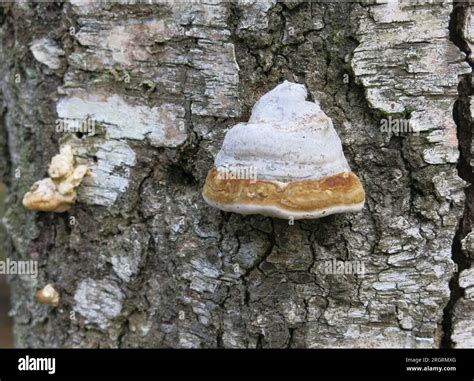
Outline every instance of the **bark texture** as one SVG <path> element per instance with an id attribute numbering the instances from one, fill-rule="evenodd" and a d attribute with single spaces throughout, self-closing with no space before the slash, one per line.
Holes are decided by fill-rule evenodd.
<path id="1" fill-rule="evenodd" d="M 396 3 L 234 1 L 156 2 L 152 4 L 71 1 L 67 3 L 4 3 L 0 12 L 1 64 L 0 172 L 8 189 L 7 209 L 3 221 L 9 238 L 4 240 L 11 259 L 39 259 L 40 277 L 14 276 L 10 277 L 16 344 L 21 347 L 436 347 L 444 346 L 473 347 L 473 235 L 466 237 L 472 226 L 472 192 L 466 185 L 472 181 L 471 47 L 474 42 L 470 2 L 405 1 Z M 207 206 L 199 193 L 226 131 L 239 121 L 246 121 L 255 100 L 285 79 L 304 84 L 334 123 L 353 171 L 362 179 L 368 198 L 364 212 L 295 222 L 220 212 Z M 49 161 L 63 143 L 73 145 L 79 153 L 79 160 L 90 165 L 94 175 L 78 187 L 79 201 L 67 214 L 28 213 L 21 205 L 21 197 L 36 180 L 44 177 Z M 54 128 L 57 118 L 95 119 L 95 134 L 58 134 Z M 38 304 L 33 297 L 35 290 L 53 282 L 62 295 L 58 308 Z M 363 262 L 365 274 L 327 274 L 324 266 L 331 260 Z M 418 133 L 381 132 L 381 119 L 408 119 Z"/>

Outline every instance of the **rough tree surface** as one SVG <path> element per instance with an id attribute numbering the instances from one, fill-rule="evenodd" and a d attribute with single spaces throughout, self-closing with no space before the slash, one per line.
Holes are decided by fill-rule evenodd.
<path id="1" fill-rule="evenodd" d="M 98 3 L 73 0 L 67 3 L 4 3 L 0 11 L 1 174 L 8 190 L 4 220 L 6 251 L 12 259 L 39 259 L 39 278 L 10 276 L 16 345 L 20 347 L 395 347 L 474 347 L 474 270 L 474 235 L 467 236 L 472 225 L 472 165 L 471 49 L 474 44 L 474 10 L 468 2 L 406 1 L 390 3 L 238 1 L 157 2 L 153 4 Z M 285 80 L 302 83 L 334 123 L 352 170 L 362 179 L 368 198 L 362 213 L 336 215 L 309 221 L 289 221 L 221 212 L 206 205 L 199 193 L 227 129 L 247 118 L 257 98 Z M 35 181 L 45 177 L 49 161 L 65 143 L 72 145 L 94 173 L 78 188 L 79 200 L 66 214 L 34 213 L 22 208 L 21 197 Z M 95 119 L 95 135 L 57 133 L 57 118 Z M 363 262 L 365 274 L 326 274 L 324 264 L 332 260 Z M 50 282 L 62 293 L 58 308 L 36 303 L 34 292 Z M 382 119 L 407 118 L 418 133 L 391 133 L 380 129 Z"/>

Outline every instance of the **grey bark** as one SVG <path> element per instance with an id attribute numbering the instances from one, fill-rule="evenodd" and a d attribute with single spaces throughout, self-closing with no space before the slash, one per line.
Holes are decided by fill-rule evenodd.
<path id="1" fill-rule="evenodd" d="M 466 237 L 472 225 L 472 191 L 465 186 L 472 180 L 470 95 L 472 26 L 470 4 L 426 1 L 380 4 L 341 2 L 210 1 L 143 4 L 87 3 L 74 0 L 68 3 L 3 3 L 0 14 L 2 119 L 0 123 L 1 173 L 9 191 L 3 223 L 7 231 L 6 250 L 12 259 L 39 259 L 40 277 L 14 276 L 10 277 L 16 344 L 21 347 L 473 347 L 472 236 Z M 334 123 L 352 170 L 360 176 L 367 194 L 367 204 L 362 213 L 337 215 L 310 221 L 289 221 L 225 213 L 208 207 L 199 194 L 227 128 L 247 118 L 257 98 L 286 79 L 304 84 Z M 95 175 L 79 187 L 79 202 L 65 214 L 32 213 L 21 207 L 21 197 L 35 181 L 45 176 L 50 158 L 66 143 L 74 146 Z M 57 118 L 85 118 L 92 108 L 99 117 L 95 135 L 58 134 L 54 129 Z M 366 274 L 326 274 L 323 265 L 332 260 L 363 262 Z M 407 118 L 420 132 L 396 134 L 380 131 L 381 118 Z M 39 304 L 33 297 L 35 290 L 53 282 L 62 295 L 58 308 Z"/>

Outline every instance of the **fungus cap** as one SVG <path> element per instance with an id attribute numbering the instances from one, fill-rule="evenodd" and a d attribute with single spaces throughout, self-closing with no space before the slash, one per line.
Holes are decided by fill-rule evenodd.
<path id="1" fill-rule="evenodd" d="M 215 160 L 215 166 L 208 174 L 203 191 L 203 196 L 207 203 L 222 210 L 244 214 L 260 214 L 281 218 L 317 218 L 336 213 L 360 211 L 365 203 L 365 194 L 362 186 L 356 175 L 352 173 L 342 150 L 342 145 L 330 119 L 321 109 L 318 103 L 306 101 L 307 93 L 304 85 L 292 83 L 286 81 L 263 96 L 255 105 L 248 123 L 239 123 L 227 132 L 222 147 Z"/>

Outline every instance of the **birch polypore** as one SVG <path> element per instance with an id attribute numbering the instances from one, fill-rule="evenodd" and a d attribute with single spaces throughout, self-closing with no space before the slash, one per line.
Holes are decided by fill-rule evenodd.
<path id="1" fill-rule="evenodd" d="M 321 109 L 318 103 L 306 101 L 307 93 L 305 86 L 286 81 L 263 96 L 255 105 L 248 123 L 239 123 L 226 134 L 222 147 L 215 160 L 215 167 L 209 172 L 203 191 L 203 196 L 207 203 L 222 210 L 244 214 L 260 214 L 280 218 L 308 219 L 321 217 L 336 213 L 360 211 L 364 205 L 365 195 L 362 185 L 356 175 L 352 173 L 342 150 L 342 145 L 330 119 Z"/>

